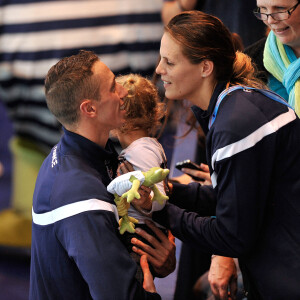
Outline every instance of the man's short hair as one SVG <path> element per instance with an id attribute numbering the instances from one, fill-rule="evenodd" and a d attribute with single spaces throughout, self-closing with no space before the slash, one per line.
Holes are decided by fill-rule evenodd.
<path id="1" fill-rule="evenodd" d="M 76 55 L 63 58 L 53 66 L 49 70 L 45 80 L 45 94 L 48 108 L 58 120 L 58 121 L 64 125 L 74 125 L 78 122 L 79 114 L 79 108 L 82 100 L 87 99 L 100 100 L 100 82 L 93 76 L 92 68 L 95 62 L 100 60 L 94 52 L 82 50 Z"/>

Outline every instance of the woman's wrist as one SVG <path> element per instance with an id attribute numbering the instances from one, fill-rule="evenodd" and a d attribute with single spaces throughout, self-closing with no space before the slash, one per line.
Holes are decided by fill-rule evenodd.
<path id="1" fill-rule="evenodd" d="M 173 191 L 173 184 L 172 183 L 168 181 L 167 185 L 168 183 L 168 196 L 171 196 Z"/>

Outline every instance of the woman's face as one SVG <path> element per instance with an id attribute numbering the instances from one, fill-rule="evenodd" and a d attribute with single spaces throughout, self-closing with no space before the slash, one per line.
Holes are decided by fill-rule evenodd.
<path id="1" fill-rule="evenodd" d="M 278 21 L 274 20 L 270 15 L 264 23 L 270 28 L 281 42 L 291 47 L 295 51 L 297 56 L 300 57 L 300 5 L 298 5 L 294 11 L 292 11 L 290 16 L 287 20 Z M 257 5 L 260 9 L 260 13 L 265 13 L 267 14 L 280 12 L 289 10 L 289 9 L 297 4 L 297 0 L 257 0 Z"/>
<path id="2" fill-rule="evenodd" d="M 189 60 L 183 55 L 180 44 L 173 39 L 169 33 L 164 33 L 161 41 L 160 54 L 161 58 L 159 64 L 156 69 L 157 74 L 161 75 L 165 90 L 165 96 L 171 100 L 181 100 L 186 99 L 197 105 L 199 90 L 201 90 L 201 84 L 203 80 L 202 78 L 200 64 L 191 64 Z"/>

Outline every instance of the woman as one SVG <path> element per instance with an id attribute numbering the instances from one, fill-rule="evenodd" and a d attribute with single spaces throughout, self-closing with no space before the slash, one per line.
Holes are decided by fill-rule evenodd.
<path id="1" fill-rule="evenodd" d="M 261 72 L 261 75 L 268 83 L 269 88 L 279 94 L 287 100 L 290 105 L 294 107 L 297 114 L 300 115 L 300 25 L 300 2 L 295 0 L 257 0 L 257 8 L 254 13 L 257 18 L 265 23 L 270 31 L 267 38 L 261 40 L 246 49 L 246 53 L 253 58 L 258 67 Z"/>
<path id="2" fill-rule="evenodd" d="M 166 97 L 170 99 L 188 99 L 193 105 L 194 114 L 207 135 L 206 153 L 214 189 L 194 183 L 185 186 L 174 183 L 170 201 L 177 205 L 167 204 L 163 211 L 152 214 L 154 220 L 171 229 L 173 234 L 183 241 L 198 246 L 201 250 L 224 256 L 238 257 L 249 299 L 299 299 L 300 263 L 300 205 L 298 200 L 300 191 L 299 173 L 300 163 L 300 150 L 298 146 L 300 142 L 300 122 L 295 113 L 280 97 L 265 90 L 253 89 L 263 87 L 262 83 L 253 76 L 254 72 L 250 58 L 239 52 L 235 53 L 230 33 L 218 18 L 197 11 L 189 11 L 175 16 L 166 27 L 162 38 L 160 51 L 161 59 L 156 71 L 160 74 L 164 84 Z M 219 297 L 227 300 L 227 291 L 219 291 Z M 199 214 L 188 212 L 180 207 L 199 212 Z M 200 217 L 214 214 L 216 218 Z"/>

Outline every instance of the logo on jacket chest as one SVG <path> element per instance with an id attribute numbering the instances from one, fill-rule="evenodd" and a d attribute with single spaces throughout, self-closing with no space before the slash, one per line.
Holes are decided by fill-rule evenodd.
<path id="1" fill-rule="evenodd" d="M 53 151 L 51 165 L 52 168 L 58 163 L 57 158 L 57 147 L 56 145 L 53 149 Z"/>

